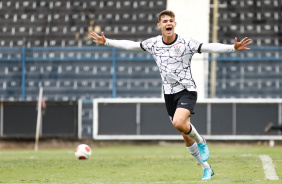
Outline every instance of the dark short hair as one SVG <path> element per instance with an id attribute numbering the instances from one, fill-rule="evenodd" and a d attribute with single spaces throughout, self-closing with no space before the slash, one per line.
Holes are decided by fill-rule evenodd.
<path id="1" fill-rule="evenodd" d="M 162 16 L 167 15 L 173 18 L 175 18 L 175 15 L 173 11 L 167 10 L 163 10 L 163 11 L 159 13 L 158 18 L 159 23 L 160 21 Z"/>

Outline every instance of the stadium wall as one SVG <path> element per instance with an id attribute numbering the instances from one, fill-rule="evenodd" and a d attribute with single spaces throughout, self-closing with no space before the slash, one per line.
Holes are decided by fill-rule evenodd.
<path id="1" fill-rule="evenodd" d="M 191 122 L 196 126 L 199 133 L 203 135 L 208 139 L 213 140 L 282 140 L 280 131 L 273 131 L 264 136 L 264 129 L 269 122 L 273 122 L 275 124 L 282 125 L 282 101 L 274 99 L 207 99 L 205 100 L 200 100 L 196 105 L 194 110 L 195 114 L 191 116 Z M 164 101 L 163 99 L 117 99 L 94 99 L 93 104 L 94 113 L 93 124 L 93 138 L 99 140 L 182 140 L 182 137 L 176 129 L 172 125 L 166 112 Z"/>
<path id="2" fill-rule="evenodd" d="M 24 138 L 29 139 L 35 137 L 36 130 L 37 112 L 37 107 L 36 102 L 1 102 L 1 109 L 0 136 L 3 138 Z M 42 115 L 40 134 L 41 138 L 52 138 L 56 137 L 61 138 L 77 138 L 78 116 L 77 114 L 78 112 L 77 102 L 50 102 L 50 101 L 46 103 L 46 107 Z"/>

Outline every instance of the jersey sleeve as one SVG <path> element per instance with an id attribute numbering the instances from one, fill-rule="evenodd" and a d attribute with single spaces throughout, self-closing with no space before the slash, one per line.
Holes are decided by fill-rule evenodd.
<path id="1" fill-rule="evenodd" d="M 230 52 L 234 52 L 237 50 L 234 47 L 234 45 L 230 45 L 218 43 L 205 43 L 202 45 L 201 52 L 208 53 L 219 53 Z"/>
<path id="2" fill-rule="evenodd" d="M 150 39 L 145 40 L 140 43 L 140 47 L 145 51 L 147 51 L 151 53 L 152 53 L 152 49 L 155 42 L 155 39 L 154 38 L 150 38 Z"/>
<path id="3" fill-rule="evenodd" d="M 191 38 L 186 38 L 186 40 L 188 43 L 188 47 L 189 47 L 191 52 L 194 53 L 201 53 L 201 49 L 202 43 L 198 41 Z"/>
<path id="4" fill-rule="evenodd" d="M 107 37 L 105 44 L 103 45 L 114 47 L 123 49 L 128 50 L 142 51 L 141 47 L 140 42 L 136 42 L 128 40 L 116 40 L 108 39 Z"/>

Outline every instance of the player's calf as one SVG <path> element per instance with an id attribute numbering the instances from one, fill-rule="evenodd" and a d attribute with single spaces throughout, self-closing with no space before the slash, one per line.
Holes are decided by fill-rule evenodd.
<path id="1" fill-rule="evenodd" d="M 195 127 L 190 123 L 189 122 L 190 126 L 190 133 L 189 131 L 186 135 L 193 139 L 197 142 L 199 151 L 200 153 L 201 158 L 203 162 L 207 161 L 209 157 L 209 150 L 205 140 L 202 136 L 200 136 Z"/>

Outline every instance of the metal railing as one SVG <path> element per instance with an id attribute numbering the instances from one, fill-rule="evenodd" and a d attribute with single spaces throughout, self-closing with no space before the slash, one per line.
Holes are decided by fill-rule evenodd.
<path id="1" fill-rule="evenodd" d="M 116 96 L 116 69 L 118 61 L 154 61 L 150 54 L 145 52 L 127 51 L 122 50 L 114 48 L 104 47 L 42 47 L 20 48 L 0 47 L 0 66 L 2 61 L 15 62 L 21 62 L 21 70 L 22 74 L 21 76 L 22 100 L 25 100 L 26 68 L 25 70 L 26 63 L 31 61 L 42 62 L 42 61 L 49 62 L 62 62 L 69 61 L 67 62 L 94 61 L 111 61 L 113 69 L 112 74 L 112 82 L 113 86 L 112 91 L 112 97 L 115 98 Z"/>
<path id="2" fill-rule="evenodd" d="M 21 97 L 23 101 L 26 100 L 26 64 L 29 62 L 62 62 L 69 61 L 67 62 L 96 61 L 105 61 L 112 62 L 112 69 L 111 73 L 112 77 L 112 96 L 114 99 L 117 95 L 117 62 L 122 61 L 153 61 L 152 56 L 148 52 L 132 51 L 127 51 L 109 47 L 40 47 L 22 48 L 0 47 L 0 67 L 2 63 L 13 62 L 20 62 L 21 70 Z M 271 61 L 280 63 L 282 60 L 282 47 L 251 47 L 251 51 L 245 51 L 230 53 L 225 53 L 217 54 L 216 58 L 207 58 L 206 60 L 210 61 L 214 59 L 217 61 L 263 61 Z"/>

